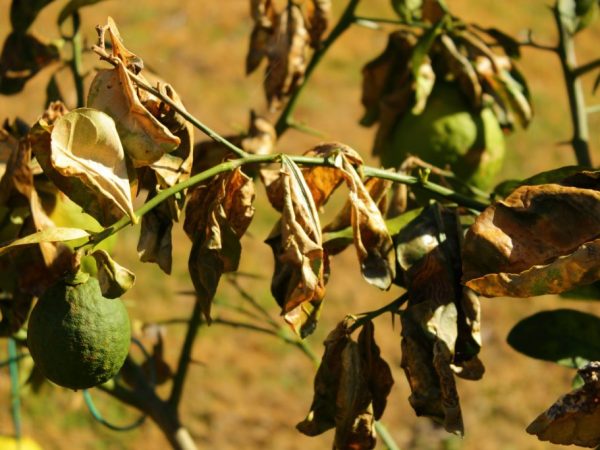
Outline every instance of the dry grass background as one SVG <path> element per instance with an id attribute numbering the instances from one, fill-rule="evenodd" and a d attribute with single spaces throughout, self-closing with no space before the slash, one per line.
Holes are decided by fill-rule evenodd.
<path id="1" fill-rule="evenodd" d="M 312 398 L 313 364 L 295 349 L 268 336 L 215 326 L 202 330 L 193 351 L 194 361 L 184 395 L 181 416 L 201 449 L 329 449 L 333 433 L 312 439 L 295 432 L 294 425 L 305 416 Z M 177 89 L 189 111 L 225 135 L 244 129 L 250 107 L 264 112 L 261 73 L 245 78 L 242 66 L 251 25 L 247 0 L 165 2 L 157 0 L 121 2 L 110 0 L 83 10 L 84 33 L 90 43 L 95 39 L 94 26 L 110 15 L 116 20 L 128 47 Z M 572 371 L 520 356 L 507 346 L 505 338 L 512 325 L 521 318 L 545 308 L 570 307 L 600 314 L 598 303 L 567 301 L 548 296 L 531 299 L 483 299 L 483 359 L 488 371 L 481 382 L 458 381 L 467 430 L 464 440 L 449 438 L 424 419 L 416 419 L 407 401 L 409 390 L 400 367 L 399 329 L 385 317 L 377 321 L 377 338 L 392 369 L 396 380 L 383 420 L 402 449 L 526 450 L 555 448 L 524 433 L 526 425 L 570 386 Z M 359 127 L 361 67 L 384 48 L 387 33 L 354 27 L 341 38 L 322 63 L 301 100 L 296 116 L 324 133 L 328 139 L 341 141 L 359 150 L 367 160 L 374 130 Z M 537 115 L 529 130 L 516 132 L 508 138 L 509 157 L 502 177 L 525 177 L 542 170 L 575 162 L 570 147 L 557 143 L 568 139 L 571 132 L 559 63 L 554 56 L 526 48 L 521 65 L 530 82 Z M 23 397 L 23 430 L 48 449 L 162 449 L 168 445 L 156 427 L 149 421 L 133 432 L 117 434 L 92 421 L 80 394 L 48 386 L 41 395 Z M 173 276 L 165 276 L 153 265 L 138 263 L 135 249 L 138 230 L 132 228 L 121 234 L 116 259 L 136 272 L 139 281 L 125 298 L 133 319 L 150 322 L 187 316 L 191 310 L 192 298 L 180 293 L 191 290 L 186 264 L 190 243 L 179 229 L 175 233 Z M 351 249 L 334 259 L 332 273 L 320 328 L 308 341 L 320 355 L 323 337 L 344 315 L 377 308 L 401 292 L 397 287 L 384 295 L 363 283 Z M 446 0 L 454 13 L 467 20 L 498 27 L 518 37 L 529 27 L 540 42 L 554 43 L 551 15 L 545 1 L 499 2 L 492 0 Z M 262 280 L 242 280 L 243 285 L 276 315 L 268 289 L 272 260 L 270 251 L 262 242 L 276 218 L 264 199 L 262 187 L 258 187 L 257 214 L 244 245 L 241 270 L 263 276 Z M 0 98 L 0 118 L 19 116 L 30 122 L 40 115 L 48 73 L 42 73 L 28 85 L 24 95 Z M 129 422 L 138 414 L 95 392 L 99 407 L 113 422 Z M 577 40 L 582 62 L 598 56 L 599 22 Z M 319 140 L 290 130 L 279 144 L 279 150 L 294 153 L 304 151 Z M 10 434 L 8 373 L 0 372 L 0 434 Z M 34 27 L 44 36 L 55 37 L 54 18 L 63 0 L 45 10 Z M 388 0 L 364 0 L 359 12 L 369 16 L 391 16 Z M 182 326 L 170 326 L 166 359 L 175 363 L 183 336 Z M 599 114 L 590 116 L 593 149 L 600 149 Z M 0 40 L 8 33 L 7 0 L 0 3 Z M 219 297 L 231 302 L 240 301 L 223 282 Z M 99 65 L 90 54 L 85 60 L 88 69 Z M 346 2 L 334 0 L 336 14 Z M 586 93 L 591 93 L 591 79 L 586 79 Z M 228 312 L 217 306 L 216 312 L 225 316 Z"/>

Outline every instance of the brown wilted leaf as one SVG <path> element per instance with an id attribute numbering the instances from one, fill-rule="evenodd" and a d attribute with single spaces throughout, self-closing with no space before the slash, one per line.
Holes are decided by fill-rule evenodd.
<path id="1" fill-rule="evenodd" d="M 254 214 L 254 184 L 239 168 L 229 173 L 219 175 L 196 187 L 188 194 L 184 230 L 193 242 L 188 264 L 191 277 L 206 318 L 210 322 L 210 312 L 212 303 L 220 277 L 224 273 L 237 270 L 241 253 L 240 240 L 250 224 Z"/>
<path id="2" fill-rule="evenodd" d="M 399 232 L 395 239 L 397 256 L 404 284 L 408 290 L 409 300 L 407 308 L 401 317 L 402 329 L 402 364 L 411 388 L 410 402 L 417 414 L 431 417 L 442 423 L 447 431 L 462 435 L 463 426 L 459 400 L 454 375 L 469 379 L 480 379 L 484 369 L 477 356 L 481 345 L 479 300 L 472 293 L 460 285 L 461 266 L 460 255 L 461 229 L 456 211 L 432 204 Z"/>
<path id="3" fill-rule="evenodd" d="M 113 59 L 117 67 L 107 70 L 99 70 L 91 84 L 87 101 L 88 106 L 103 111 L 114 119 L 126 154 L 130 157 L 135 167 L 147 166 L 160 159 L 163 155 L 172 151 L 180 145 L 180 139 L 166 126 L 159 120 L 163 117 L 155 117 L 147 107 L 155 111 L 170 111 L 162 102 L 146 92 L 142 94 L 130 79 L 127 73 L 128 69 L 136 73 L 140 71 L 142 66 L 140 59 L 123 46 L 113 21 L 109 19 L 109 23 L 105 28 L 109 33 L 113 47 Z M 178 106 L 183 107 L 180 100 Z M 157 108 L 157 104 L 164 107 Z"/>
<path id="4" fill-rule="evenodd" d="M 315 436 L 335 427 L 334 449 L 371 449 L 375 447 L 376 441 L 374 423 L 383 413 L 393 382 L 389 366 L 380 356 L 380 352 L 373 336 L 374 331 L 372 323 L 368 322 L 363 326 L 357 342 L 351 339 L 348 321 L 343 321 L 330 333 L 325 342 L 325 352 L 314 380 L 314 396 L 310 411 L 305 420 L 297 425 L 298 430 L 309 436 Z"/>
<path id="5" fill-rule="evenodd" d="M 600 401 L 600 362 L 591 362 L 577 371 L 584 381 L 584 385 L 562 396 L 547 410 L 535 419 L 527 428 L 528 433 L 536 435 L 541 440 L 560 445 L 575 445 L 585 447 L 597 447 L 600 443 Z"/>
<path id="6" fill-rule="evenodd" d="M 306 51 L 309 44 L 309 35 L 304 23 L 304 19 L 299 6 L 292 3 L 290 7 L 285 9 L 277 15 L 274 32 L 268 44 L 267 54 L 269 62 L 265 73 L 264 86 L 270 111 L 276 111 L 303 81 L 307 63 Z"/>
<path id="7" fill-rule="evenodd" d="M 519 187 L 505 199 L 487 208 L 477 219 L 466 235 L 463 251 L 463 282 L 481 295 L 526 297 L 567 291 L 579 285 L 588 284 L 600 279 L 600 267 L 597 253 L 600 246 L 598 239 L 600 232 L 600 189 L 597 182 L 588 189 L 558 184 L 547 184 Z"/>
<path id="8" fill-rule="evenodd" d="M 354 244 L 360 264 L 362 274 L 364 279 L 371 284 L 383 290 L 388 290 L 395 276 L 395 255 L 393 243 L 388 231 L 383 217 L 378 207 L 379 200 L 373 199 L 355 169 L 345 157 L 342 157 L 342 173 L 349 189 L 350 216 L 354 237 Z M 390 183 L 377 181 L 372 181 L 371 188 L 374 193 L 381 193 L 386 191 Z M 328 226 L 325 231 L 333 231 Z"/>
<path id="9" fill-rule="evenodd" d="M 171 274 L 172 264 L 172 234 L 173 220 L 169 206 L 167 202 L 164 202 L 147 213 L 142 217 L 140 233 L 137 248 L 138 255 L 141 262 L 155 262 L 167 274 Z M 147 201 L 156 195 L 156 191 L 152 191 L 148 193 Z"/>
<path id="10" fill-rule="evenodd" d="M 361 101 L 366 110 L 360 124 L 369 126 L 379 120 L 388 119 L 382 114 L 391 115 L 391 110 L 388 114 L 387 109 L 393 110 L 395 114 L 394 118 L 388 120 L 393 123 L 408 105 L 410 89 L 408 89 L 410 69 L 409 65 L 410 59 L 416 40 L 415 36 L 404 31 L 397 31 L 389 35 L 388 43 L 383 53 L 365 65 L 362 71 L 363 77 Z"/>
<path id="11" fill-rule="evenodd" d="M 109 226 L 126 215 L 135 220 L 124 152 L 113 120 L 106 114 L 90 108 L 80 108 L 61 116 L 51 125 L 42 118 L 33 128 L 30 137 L 34 153 L 45 173 L 60 190 L 104 226 Z"/>
<path id="12" fill-rule="evenodd" d="M 452 38 L 446 34 L 442 34 L 440 38 L 441 51 L 450 72 L 454 77 L 469 100 L 473 108 L 477 109 L 481 108 L 482 100 L 482 88 L 476 72 L 472 64 L 467 57 L 460 52 Z"/>
<path id="13" fill-rule="evenodd" d="M 92 254 L 95 260 L 98 269 L 97 274 L 98 281 L 101 289 L 102 295 L 107 298 L 118 298 L 133 286 L 135 279 L 135 274 L 129 270 L 115 262 L 107 252 L 98 248 Z"/>
<path id="14" fill-rule="evenodd" d="M 282 191 L 282 216 L 266 241 L 272 248 L 275 259 L 275 269 L 271 285 L 271 292 L 281 308 L 285 321 L 302 337 L 309 335 L 315 329 L 325 291 L 327 261 L 323 251 L 321 229 L 318 214 L 311 193 L 299 169 L 293 161 L 285 158 L 280 173 L 280 184 Z"/>
<path id="15" fill-rule="evenodd" d="M 311 46 L 317 50 L 321 45 L 322 38 L 329 25 L 331 13 L 331 0 L 308 0 L 306 3 L 307 27 L 310 37 Z"/>

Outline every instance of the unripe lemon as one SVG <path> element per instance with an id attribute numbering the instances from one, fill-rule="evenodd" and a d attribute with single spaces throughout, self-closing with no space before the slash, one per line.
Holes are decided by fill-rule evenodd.
<path id="1" fill-rule="evenodd" d="M 501 169 L 505 151 L 504 136 L 497 119 L 491 109 L 485 107 L 480 111 L 473 111 L 457 85 L 453 83 L 438 81 L 429 97 L 424 111 L 418 115 L 408 112 L 403 115 L 395 126 L 391 136 L 384 148 L 380 151 L 382 163 L 385 167 L 398 167 L 410 153 L 433 165 L 442 168 L 448 167 L 464 181 L 486 190 L 493 186 L 494 178 Z"/>
<path id="2" fill-rule="evenodd" d="M 27 341 L 32 358 L 41 371 L 48 379 L 61 386 L 73 389 L 84 389 L 104 383 L 114 377 L 122 367 L 130 347 L 130 326 L 128 314 L 124 305 L 120 299 L 108 299 L 103 297 L 97 279 L 81 273 L 70 280 L 61 280 L 45 292 L 39 299 L 30 316 Z"/>

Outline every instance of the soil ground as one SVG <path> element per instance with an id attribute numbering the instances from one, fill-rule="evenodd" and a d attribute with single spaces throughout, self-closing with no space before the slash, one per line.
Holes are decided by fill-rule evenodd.
<path id="1" fill-rule="evenodd" d="M 200 449 L 256 449 L 305 450 L 331 448 L 332 432 L 311 439 L 300 434 L 294 428 L 307 412 L 312 398 L 313 364 L 295 348 L 266 335 L 216 325 L 202 329 L 193 351 L 193 361 L 184 395 L 182 418 Z M 458 381 L 467 433 L 463 440 L 447 436 L 424 419 L 416 418 L 407 401 L 409 390 L 401 369 L 399 328 L 384 317 L 376 322 L 376 336 L 396 380 L 383 420 L 401 449 L 525 450 L 561 448 L 537 441 L 523 431 L 530 421 L 569 388 L 574 371 L 524 357 L 509 348 L 504 338 L 519 319 L 544 309 L 570 307 L 600 314 L 600 303 L 568 301 L 549 296 L 530 299 L 483 299 L 483 359 L 487 373 L 480 382 Z M 245 128 L 249 109 L 265 112 L 261 71 L 245 78 L 243 64 L 251 27 L 247 0 L 165 2 L 157 0 L 139 2 L 106 1 L 83 10 L 82 21 L 88 43 L 95 39 L 94 25 L 104 23 L 108 14 L 116 20 L 128 47 L 177 89 L 188 110 L 223 134 L 233 134 Z M 384 48 L 387 32 L 354 27 L 341 38 L 322 63 L 301 100 L 296 116 L 332 140 L 341 141 L 359 150 L 368 162 L 374 130 L 356 125 L 361 115 L 360 97 L 361 67 Z M 574 163 L 571 147 L 559 143 L 569 140 L 571 129 L 559 62 L 553 55 L 526 48 L 520 65 L 530 81 L 536 116 L 528 131 L 517 130 L 507 141 L 509 156 L 502 177 L 523 178 L 543 170 Z M 23 396 L 23 433 L 35 438 L 45 449 L 163 449 L 168 445 L 157 427 L 149 421 L 135 431 L 124 433 L 109 431 L 91 418 L 80 394 L 46 385 L 40 394 Z M 138 229 L 132 228 L 121 234 L 115 259 L 136 272 L 139 280 L 125 298 L 133 319 L 150 323 L 187 317 L 192 307 L 191 286 L 186 264 L 190 243 L 178 227 L 174 234 L 174 265 L 172 277 L 165 276 L 156 266 L 137 262 L 136 247 Z M 318 330 L 307 342 L 321 355 L 324 336 L 346 314 L 376 309 L 402 292 L 397 287 L 384 295 L 362 281 L 351 249 L 334 258 L 325 309 Z M 521 38 L 529 27 L 539 42 L 554 43 L 552 18 L 545 1 L 514 2 L 446 0 L 454 13 L 467 21 L 496 27 Z M 258 187 L 257 215 L 245 240 L 241 271 L 258 275 L 259 279 L 242 278 L 240 282 L 277 317 L 277 310 L 268 290 L 272 260 L 270 250 L 262 243 L 277 218 Z M 23 95 L 0 98 L 0 118 L 19 116 L 32 123 L 39 116 L 49 73 L 45 70 L 28 85 Z M 120 406 L 99 392 L 92 391 L 100 410 L 114 423 L 127 423 L 137 418 L 137 412 Z M 8 372 L 0 371 L 0 434 L 11 434 Z M 298 154 L 321 140 L 290 130 L 277 146 L 280 150 Z M 598 57 L 599 22 L 577 41 L 581 62 Z M 65 1 L 57 1 L 43 12 L 35 26 L 39 33 L 55 38 L 54 18 Z M 175 364 L 184 331 L 181 325 L 168 326 L 166 359 Z M 359 11 L 366 16 L 392 17 L 388 0 L 365 0 Z M 600 148 L 599 114 L 590 116 L 592 150 Z M 236 304 L 242 301 L 224 281 L 217 300 Z M 0 40 L 6 36 L 8 1 L 4 1 L 0 15 Z M 215 306 L 216 315 L 233 318 L 225 307 Z M 87 68 L 101 65 L 90 55 L 84 60 Z M 585 78 L 586 94 L 590 94 L 594 76 Z M 334 0 L 337 15 L 346 2 Z M 592 155 L 598 163 L 599 151 Z"/>

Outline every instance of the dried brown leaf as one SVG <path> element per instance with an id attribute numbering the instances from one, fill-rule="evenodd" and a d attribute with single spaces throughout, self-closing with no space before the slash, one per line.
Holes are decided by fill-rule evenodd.
<path id="1" fill-rule="evenodd" d="M 172 234 L 173 220 L 168 202 L 164 202 L 146 214 L 142 217 L 140 233 L 138 241 L 137 250 L 140 261 L 157 263 L 160 268 L 167 274 L 171 274 L 172 264 Z M 156 190 L 148 193 L 147 201 L 156 195 Z"/>
<path id="2" fill-rule="evenodd" d="M 317 211 L 312 196 L 299 168 L 290 159 L 285 159 L 280 174 L 280 179 L 277 183 L 281 183 L 282 191 L 282 217 L 266 241 L 272 248 L 275 259 L 275 270 L 271 286 L 273 295 L 281 307 L 286 322 L 300 335 L 304 337 L 312 332 L 316 325 L 325 291 L 326 257 L 323 251 L 321 229 Z"/>
<path id="3" fill-rule="evenodd" d="M 306 2 L 307 28 L 310 36 L 311 46 L 316 49 L 317 49 L 321 46 L 322 38 L 328 27 L 331 19 L 331 0 L 309 0 Z"/>
<path id="4" fill-rule="evenodd" d="M 588 284 L 600 278 L 600 270 L 597 257 L 598 245 L 597 239 L 600 232 L 600 192 L 597 188 L 590 189 L 554 184 L 520 187 L 505 199 L 487 208 L 478 218 L 467 234 L 463 250 L 463 281 L 478 293 L 488 296 L 516 296 L 520 297 L 564 292 L 581 284 Z"/>
<path id="5" fill-rule="evenodd" d="M 286 8 L 278 14 L 274 31 L 268 45 L 267 54 L 269 62 L 266 71 L 264 86 L 270 110 L 277 110 L 303 81 L 307 63 L 306 51 L 309 44 L 309 35 L 304 23 L 304 19 L 299 6 L 292 4 L 290 8 Z"/>
<path id="6" fill-rule="evenodd" d="M 562 396 L 547 410 L 535 419 L 527 428 L 528 433 L 536 435 L 540 440 L 562 445 L 575 445 L 585 447 L 597 447 L 600 443 L 600 401 L 600 362 L 591 362 L 577 372 L 584 381 L 584 385 Z"/>
<path id="7" fill-rule="evenodd" d="M 206 183 L 195 187 L 189 194 L 184 229 L 193 242 L 189 260 L 189 271 L 206 319 L 210 322 L 210 309 L 220 277 L 223 273 L 237 270 L 241 253 L 240 240 L 248 227 L 253 217 L 254 184 L 239 168 L 229 173 L 217 176 Z"/>
<path id="8" fill-rule="evenodd" d="M 454 77 L 469 100 L 473 108 L 478 109 L 481 107 L 482 99 L 482 87 L 474 67 L 467 57 L 460 52 L 452 38 L 448 34 L 443 34 L 440 38 L 442 53 L 450 72 Z"/>
<path id="9" fill-rule="evenodd" d="M 325 352 L 314 380 L 314 398 L 307 418 L 296 426 L 300 432 L 314 437 L 335 426 L 334 449 L 371 449 L 375 447 L 376 439 L 374 421 L 382 416 L 393 381 L 389 366 L 380 356 L 379 349 L 373 338 L 373 324 L 369 322 L 363 326 L 357 342 L 351 339 L 348 327 L 348 321 L 343 321 L 330 333 L 325 342 Z"/>

